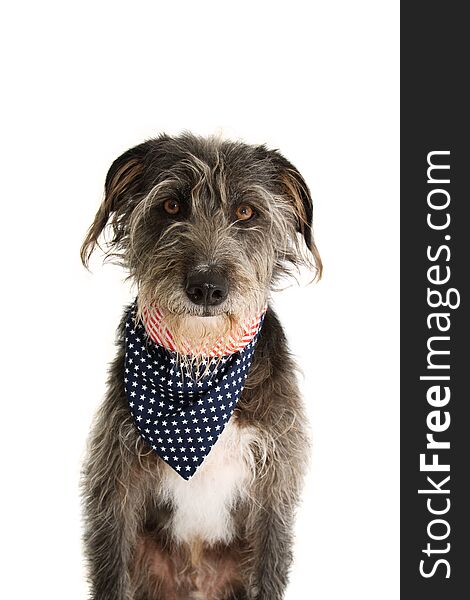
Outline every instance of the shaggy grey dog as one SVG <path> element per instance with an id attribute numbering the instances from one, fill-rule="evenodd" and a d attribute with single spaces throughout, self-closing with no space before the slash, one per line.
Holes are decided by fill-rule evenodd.
<path id="1" fill-rule="evenodd" d="M 268 307 L 246 384 L 230 421 L 200 469 L 186 482 L 142 440 L 131 416 L 124 388 L 124 323 L 118 331 L 117 355 L 110 368 L 107 393 L 92 429 L 82 482 L 85 511 L 85 544 L 92 594 L 94 600 L 280 600 L 284 595 L 291 558 L 293 518 L 298 499 L 308 452 L 306 421 L 296 381 L 295 370 L 280 323 L 272 309 Z M 122 263 L 138 287 L 138 306 L 157 305 L 164 312 L 175 337 L 211 338 L 233 332 L 237 324 L 263 310 L 273 285 L 296 265 L 307 262 L 321 277 L 321 261 L 311 234 L 312 202 L 308 187 L 297 169 L 278 152 L 260 146 L 184 134 L 175 138 L 163 135 L 128 150 L 113 163 L 106 178 L 104 199 L 83 243 L 81 257 L 86 266 L 104 230 L 111 232 L 106 254 Z"/>

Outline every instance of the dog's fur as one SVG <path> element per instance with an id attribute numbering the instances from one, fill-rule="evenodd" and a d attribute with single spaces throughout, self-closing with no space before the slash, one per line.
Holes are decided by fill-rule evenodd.
<path id="1" fill-rule="evenodd" d="M 246 385 L 231 420 L 200 469 L 190 481 L 185 481 L 142 442 L 129 411 L 123 384 L 124 354 L 123 323 L 118 331 L 118 353 L 110 369 L 107 394 L 93 427 L 82 480 L 85 509 L 85 542 L 93 600 L 255 600 L 280 600 L 284 594 L 291 557 L 293 518 L 308 452 L 305 420 L 292 361 L 281 326 L 273 310 L 268 308 Z M 312 199 L 301 173 L 278 152 L 263 147 L 184 134 L 174 138 L 162 135 L 127 151 L 113 163 L 107 175 L 104 199 L 82 247 L 82 260 L 86 265 L 105 228 L 113 233 L 107 244 L 107 253 L 121 262 L 137 285 L 139 306 L 158 304 L 176 335 L 202 337 L 233 331 L 241 321 L 262 311 L 273 285 L 295 265 L 307 261 L 321 276 L 321 261 L 311 233 Z M 184 290 L 187 275 L 209 267 L 217 269 L 228 281 L 229 295 L 219 306 L 204 308 L 191 302 Z M 243 202 L 254 208 L 256 217 L 246 222 L 235 219 L 235 209 Z M 178 215 L 170 216 L 161 208 L 166 199 L 176 199 L 182 207 Z"/>

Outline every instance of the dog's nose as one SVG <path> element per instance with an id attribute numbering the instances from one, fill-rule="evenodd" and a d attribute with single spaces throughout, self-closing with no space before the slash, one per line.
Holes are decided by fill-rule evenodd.
<path id="1" fill-rule="evenodd" d="M 221 304 L 226 298 L 228 294 L 228 283 L 225 277 L 216 272 L 210 271 L 198 272 L 189 275 L 186 284 L 186 293 L 190 300 L 196 305 L 215 306 Z"/>

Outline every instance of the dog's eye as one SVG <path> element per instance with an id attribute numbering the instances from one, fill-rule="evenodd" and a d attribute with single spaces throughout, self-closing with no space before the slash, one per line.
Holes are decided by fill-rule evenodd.
<path id="1" fill-rule="evenodd" d="M 235 212 L 235 213 L 237 220 L 243 221 L 247 221 L 251 219 L 255 216 L 255 212 L 254 210 L 250 205 L 246 204 L 240 204 L 237 208 Z"/>
<path id="2" fill-rule="evenodd" d="M 180 211 L 180 204 L 177 200 L 171 199 L 167 199 L 164 203 L 163 205 L 164 209 L 168 214 L 173 215 L 178 214 Z"/>

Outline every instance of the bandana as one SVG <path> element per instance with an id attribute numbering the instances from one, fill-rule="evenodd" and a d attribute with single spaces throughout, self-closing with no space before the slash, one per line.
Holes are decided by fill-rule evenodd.
<path id="1" fill-rule="evenodd" d="M 227 355 L 212 354 L 198 361 L 199 367 L 189 365 L 178 360 L 178 355 L 157 342 L 142 322 L 136 320 L 136 302 L 128 312 L 126 321 L 125 350 L 125 369 L 124 384 L 130 410 L 140 435 L 160 457 L 185 479 L 189 480 L 201 465 L 229 421 L 242 391 L 251 365 L 254 350 L 264 318 L 265 310 L 257 319 L 257 327 L 250 339 L 237 351 Z"/>

